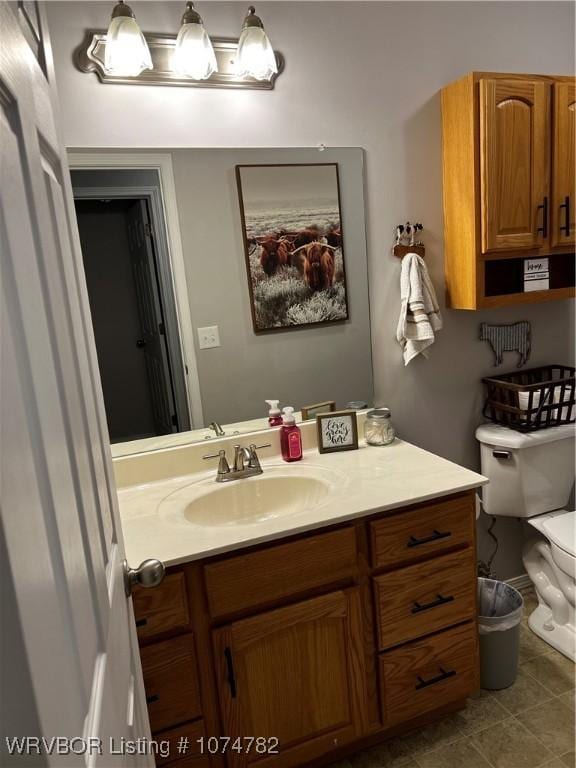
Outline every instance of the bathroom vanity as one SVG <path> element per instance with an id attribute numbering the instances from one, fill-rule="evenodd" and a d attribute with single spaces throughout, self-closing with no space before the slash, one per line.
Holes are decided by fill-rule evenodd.
<path id="1" fill-rule="evenodd" d="M 300 466 L 280 466 L 271 447 L 263 459 L 264 475 L 216 489 L 213 474 L 163 477 L 170 467 L 178 472 L 180 458 L 173 452 L 158 458 L 166 464 L 151 485 L 132 485 L 119 492 L 129 562 L 156 556 L 169 565 L 164 582 L 157 589 L 134 591 L 134 608 L 152 731 L 157 739 L 189 739 L 188 753 L 179 760 L 174 746 L 170 760 L 175 766 L 271 764 L 286 766 L 332 761 L 349 751 L 422 724 L 464 706 L 466 697 L 478 687 L 475 552 L 475 489 L 485 478 L 399 440 L 391 447 L 320 456 L 309 450 Z M 244 520 L 232 496 L 224 503 L 229 519 L 198 520 L 196 514 L 222 491 L 244 495 Z M 277 516 L 262 508 L 253 520 L 250 510 L 267 497 L 264 483 L 279 489 Z M 291 476 L 299 494 L 307 492 L 306 510 L 285 507 L 293 502 L 283 479 Z M 134 466 L 116 469 L 120 479 L 137 481 Z M 300 484 L 304 477 L 326 485 L 324 495 L 311 483 Z M 140 457 L 152 469 L 153 456 Z"/>

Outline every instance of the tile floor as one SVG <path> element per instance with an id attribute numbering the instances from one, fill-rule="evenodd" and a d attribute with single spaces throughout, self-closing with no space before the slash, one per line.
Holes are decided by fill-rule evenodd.
<path id="1" fill-rule="evenodd" d="M 392 740 L 369 750 L 357 753 L 329 768 L 541 768 L 575 768 L 575 667 L 572 662 L 539 639 L 527 626 L 526 618 L 537 603 L 533 592 L 525 592 L 525 616 L 521 629 L 520 669 L 516 683 L 511 688 L 497 692 L 482 691 L 477 697 L 470 699 L 467 708 L 426 728 Z"/>

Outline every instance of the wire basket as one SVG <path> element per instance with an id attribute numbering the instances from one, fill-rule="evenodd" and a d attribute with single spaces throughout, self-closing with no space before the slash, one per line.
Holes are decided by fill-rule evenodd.
<path id="1" fill-rule="evenodd" d="M 487 395 L 483 411 L 484 417 L 494 422 L 521 432 L 529 432 L 574 422 L 576 418 L 575 395 L 575 368 L 561 365 L 550 365 L 524 371 L 520 371 L 482 379 L 485 386 Z"/>

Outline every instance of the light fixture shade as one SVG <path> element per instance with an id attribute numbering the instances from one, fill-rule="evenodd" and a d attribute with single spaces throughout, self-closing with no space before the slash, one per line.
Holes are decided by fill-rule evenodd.
<path id="1" fill-rule="evenodd" d="M 275 54 L 261 21 L 255 14 L 255 9 L 250 7 L 248 15 L 245 20 L 238 45 L 237 60 L 237 73 L 242 76 L 251 76 L 258 80 L 270 80 L 278 71 Z"/>
<path id="2" fill-rule="evenodd" d="M 117 4 L 113 12 L 106 39 L 105 58 L 105 69 L 107 73 L 119 76 L 137 76 L 144 70 L 153 68 L 151 57 L 148 45 L 130 8 L 122 2 Z"/>
<path id="3" fill-rule="evenodd" d="M 174 71 L 179 74 L 188 76 L 196 80 L 203 80 L 209 78 L 217 69 L 217 61 L 211 41 L 199 16 L 197 21 L 183 22 L 177 37 L 172 66 Z"/>

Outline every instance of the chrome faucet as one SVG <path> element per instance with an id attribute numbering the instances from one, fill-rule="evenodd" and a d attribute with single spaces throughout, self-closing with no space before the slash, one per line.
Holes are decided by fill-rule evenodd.
<path id="1" fill-rule="evenodd" d="M 225 436 L 225 432 L 222 427 L 218 422 L 214 421 L 210 423 L 208 428 L 214 431 L 217 437 L 218 436 Z"/>
<path id="2" fill-rule="evenodd" d="M 206 460 L 217 458 L 219 459 L 218 468 L 216 476 L 216 482 L 223 483 L 262 474 L 263 472 L 257 453 L 258 449 L 270 447 L 270 443 L 258 446 L 254 444 L 250 444 L 248 448 L 238 445 L 234 445 L 234 460 L 233 469 L 230 469 L 226 456 L 226 451 L 223 449 L 219 450 L 217 454 L 209 454 L 202 457 Z"/>

